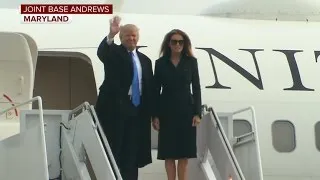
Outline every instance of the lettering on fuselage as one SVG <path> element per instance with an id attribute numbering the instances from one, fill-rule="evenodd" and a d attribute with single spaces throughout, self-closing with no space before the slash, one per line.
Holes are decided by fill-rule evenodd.
<path id="1" fill-rule="evenodd" d="M 256 77 L 250 73 L 231 59 L 226 56 L 218 51 L 212 48 L 208 48 L 196 47 L 195 49 L 206 51 L 208 55 L 211 63 L 214 76 L 215 83 L 212 85 L 206 86 L 206 88 L 223 89 L 231 89 L 231 87 L 224 85 L 219 81 L 216 68 L 215 69 L 215 64 L 212 56 L 214 56 L 236 71 L 250 82 L 256 87 L 261 90 L 264 89 L 263 85 L 263 81 L 260 72 L 259 66 L 257 62 L 256 53 L 260 51 L 264 51 L 264 49 L 238 49 L 241 51 L 245 51 L 251 54 L 255 67 L 258 77 Z M 293 85 L 290 87 L 283 88 L 283 90 L 290 91 L 314 91 L 314 89 L 307 87 L 303 84 L 298 66 L 296 61 L 295 54 L 304 51 L 302 50 L 284 50 L 276 49 L 272 51 L 283 53 L 286 57 L 286 61 L 288 64 L 288 68 L 290 69 Z M 316 63 L 320 55 L 320 51 L 314 51 L 315 59 Z M 138 48 L 148 47 L 146 46 L 140 46 Z"/>

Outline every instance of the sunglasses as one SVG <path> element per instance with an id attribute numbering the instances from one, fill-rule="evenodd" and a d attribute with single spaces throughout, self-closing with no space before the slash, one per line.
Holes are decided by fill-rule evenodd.
<path id="1" fill-rule="evenodd" d="M 176 44 L 183 45 L 184 41 L 185 40 L 176 40 L 172 39 L 171 41 L 170 39 L 170 43 L 173 45 L 178 45 Z"/>

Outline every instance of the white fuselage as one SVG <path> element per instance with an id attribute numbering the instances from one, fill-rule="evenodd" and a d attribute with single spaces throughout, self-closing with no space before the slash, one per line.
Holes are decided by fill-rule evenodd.
<path id="1" fill-rule="evenodd" d="M 319 45 L 320 33 L 320 23 L 306 22 L 285 22 L 215 18 L 200 16 L 174 15 L 128 14 L 119 14 L 122 18 L 122 24 L 129 23 L 135 23 L 140 29 L 140 36 L 139 45 L 144 47 L 139 50 L 154 61 L 159 57 L 160 46 L 165 34 L 172 29 L 177 28 L 186 32 L 191 39 L 194 53 L 198 60 L 201 82 L 203 103 L 213 107 L 218 112 L 228 112 L 251 106 L 256 110 L 263 171 L 265 180 L 302 180 L 320 179 L 320 174 L 318 170 L 320 165 L 319 150 L 316 145 L 316 136 L 320 137 L 320 132 L 315 133 L 315 124 L 320 121 L 318 113 L 320 102 L 319 96 L 320 86 L 318 78 L 320 73 L 315 51 L 320 51 Z M 7 10 L 1 10 L 7 14 L 0 18 L 1 27 L 0 31 L 14 31 L 23 32 L 34 38 L 40 51 L 54 51 L 63 56 L 63 52 L 73 52 L 82 53 L 89 57 L 92 64 L 97 91 L 104 78 L 103 65 L 96 56 L 97 47 L 102 39 L 108 34 L 111 15 L 93 16 L 73 16 L 71 24 L 57 24 L 53 25 L 39 24 L 21 24 L 19 15 L 15 12 Z M 286 120 L 291 122 L 295 129 L 285 126 L 285 132 L 293 132 L 295 137 L 278 136 L 273 135 L 273 123 L 277 120 Z M 289 152 L 278 152 L 273 145 L 273 140 L 281 140 Z M 212 63 L 208 52 L 212 53 Z M 119 43 L 118 37 L 115 43 Z"/>

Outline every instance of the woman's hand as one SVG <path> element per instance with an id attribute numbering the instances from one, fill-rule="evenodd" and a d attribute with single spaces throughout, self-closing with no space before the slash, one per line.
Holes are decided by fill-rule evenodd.
<path id="1" fill-rule="evenodd" d="M 196 125 L 200 124 L 201 120 L 199 116 L 197 115 L 193 117 L 192 127 L 193 126 L 198 126 Z"/>
<path id="2" fill-rule="evenodd" d="M 159 119 L 160 118 L 156 117 L 155 118 L 154 117 L 152 121 L 152 125 L 154 129 L 154 130 L 159 131 L 160 127 L 160 124 Z"/>

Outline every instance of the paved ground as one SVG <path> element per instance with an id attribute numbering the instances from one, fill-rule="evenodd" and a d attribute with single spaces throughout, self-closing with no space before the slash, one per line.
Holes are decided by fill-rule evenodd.
<path id="1" fill-rule="evenodd" d="M 156 159 L 157 155 L 157 150 L 152 150 L 153 163 L 144 168 L 140 169 L 139 170 L 139 180 L 167 180 L 166 172 L 164 166 L 164 161 L 158 160 Z M 199 173 L 199 166 L 195 163 L 193 163 L 198 161 L 194 159 L 195 160 L 190 160 L 189 167 L 190 167 L 189 171 L 190 171 L 192 175 L 194 172 L 194 175 L 189 177 L 189 179 L 196 179 L 196 178 L 200 179 L 204 179 L 204 177 L 202 173 L 200 174 L 196 174 Z M 208 156 L 210 164 L 212 167 L 215 166 L 215 165 L 209 152 Z M 194 169 L 196 171 L 191 172 L 192 170 L 190 169 Z"/>
<path id="2" fill-rule="evenodd" d="M 139 180 L 165 180 L 167 179 L 165 170 L 164 165 L 164 161 L 161 161 L 156 159 L 157 155 L 157 150 L 152 150 L 153 162 L 153 163 L 139 170 Z"/>

